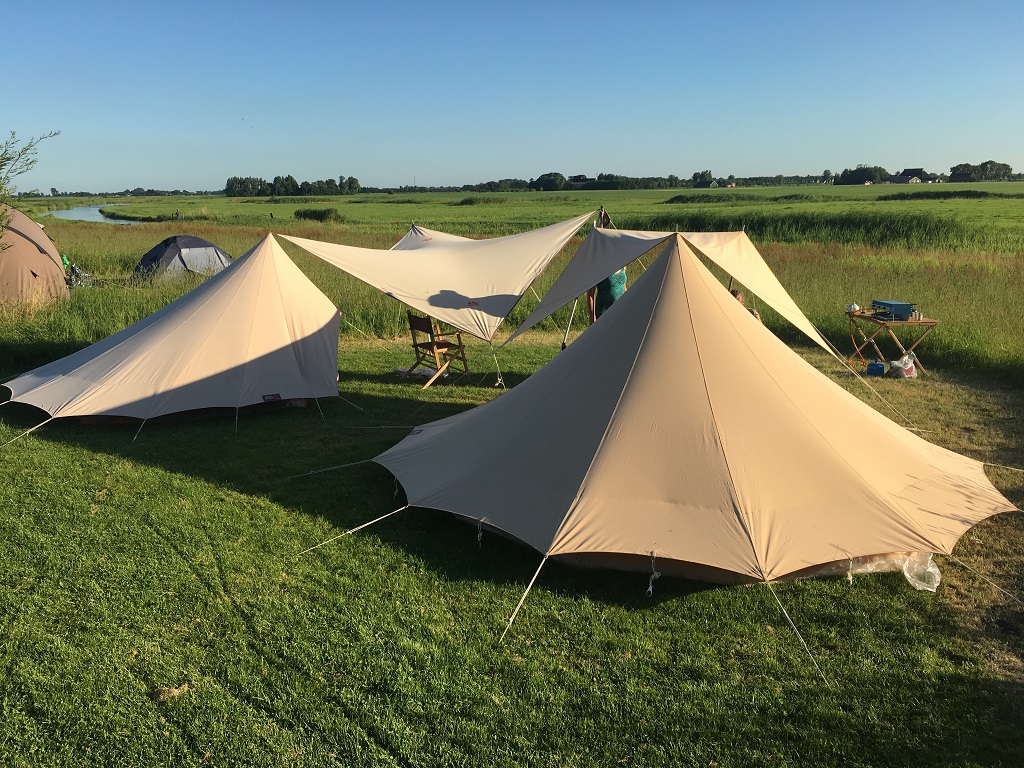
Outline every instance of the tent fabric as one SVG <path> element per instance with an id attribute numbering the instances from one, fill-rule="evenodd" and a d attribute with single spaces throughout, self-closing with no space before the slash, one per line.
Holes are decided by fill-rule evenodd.
<path id="1" fill-rule="evenodd" d="M 146 419 L 193 409 L 222 407 L 237 408 L 267 401 L 337 396 L 337 344 L 340 326 L 339 311 L 291 261 L 270 234 L 232 265 L 164 308 L 100 342 L 7 382 L 13 401 L 35 405 L 54 417 L 96 415 Z"/>
<path id="2" fill-rule="evenodd" d="M 413 250 L 434 247 L 441 244 L 471 240 L 471 238 L 450 234 L 413 225 L 410 229 L 390 250 Z"/>
<path id="3" fill-rule="evenodd" d="M 280 235 L 285 239 L 419 311 L 484 340 L 490 341 L 500 325 L 534 280 L 591 216 L 592 212 L 567 221 L 511 236 L 481 240 L 450 240 L 410 251 L 361 248 Z"/>
<path id="4" fill-rule="evenodd" d="M 4 246 L 0 252 L 0 303 L 36 303 L 69 298 L 69 291 L 66 283 L 63 262 L 54 244 L 39 225 L 20 210 L 4 206 L 0 208 L 0 216 L 9 217 L 9 223 L 4 227 L 0 241 Z"/>
<path id="5" fill-rule="evenodd" d="M 809 365 L 751 316 L 698 259 L 683 236 L 671 236 L 666 250 L 614 306 L 567 349 L 523 383 L 483 406 L 415 428 L 409 436 L 374 459 L 398 477 L 412 506 L 441 509 L 501 531 L 547 555 L 614 567 L 656 561 L 659 572 L 672 563 L 708 581 L 733 582 L 772 580 L 809 572 L 826 564 L 900 552 L 949 552 L 965 530 L 988 516 L 1015 508 L 989 482 L 980 463 L 929 443 L 888 420 Z"/>
<path id="6" fill-rule="evenodd" d="M 189 273 L 210 275 L 218 273 L 232 263 L 231 257 L 217 246 L 205 239 L 190 235 L 178 235 L 167 238 L 147 252 L 135 267 L 133 273 L 136 277 L 173 276 Z"/>
<path id="7" fill-rule="evenodd" d="M 594 228 L 563 272 L 545 295 L 536 309 L 508 339 L 507 343 L 558 309 L 579 296 L 602 279 L 670 239 L 674 233 Z M 819 345 L 835 356 L 834 350 L 805 316 L 775 276 L 745 232 L 713 232 L 709 233 L 679 233 L 690 247 L 719 266 Z"/>

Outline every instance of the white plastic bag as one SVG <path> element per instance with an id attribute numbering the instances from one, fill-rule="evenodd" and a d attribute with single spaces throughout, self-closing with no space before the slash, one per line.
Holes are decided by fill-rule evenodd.
<path id="1" fill-rule="evenodd" d="M 909 554 L 903 568 L 903 572 L 906 579 L 915 589 L 935 592 L 941 581 L 941 574 L 937 565 L 934 561 L 931 553 L 918 552 Z"/>
<path id="2" fill-rule="evenodd" d="M 918 374 L 915 362 L 915 356 L 913 352 L 909 352 L 897 361 L 891 361 L 889 370 L 887 376 L 894 378 L 917 378 Z"/>

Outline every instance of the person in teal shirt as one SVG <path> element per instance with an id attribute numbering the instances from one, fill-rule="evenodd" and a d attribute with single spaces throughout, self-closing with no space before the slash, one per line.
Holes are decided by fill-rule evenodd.
<path id="1" fill-rule="evenodd" d="M 622 296 L 626 289 L 627 273 L 624 267 L 598 283 L 595 287 L 589 290 L 587 296 L 591 325 Z"/>

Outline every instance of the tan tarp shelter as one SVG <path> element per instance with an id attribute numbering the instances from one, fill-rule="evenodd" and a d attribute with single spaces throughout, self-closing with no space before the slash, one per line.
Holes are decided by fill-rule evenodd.
<path id="1" fill-rule="evenodd" d="M 337 308 L 295 266 L 270 234 L 244 256 L 168 306 L 104 340 L 6 383 L 14 401 L 41 407 L 53 417 L 99 415 L 148 419 L 171 413 L 204 408 L 236 408 L 269 401 L 337 396 L 337 348 L 340 320 Z"/>
<path id="2" fill-rule="evenodd" d="M 572 259 L 532 313 L 505 343 L 510 341 L 561 307 L 573 300 L 605 277 L 669 240 L 674 233 L 594 228 Z M 745 232 L 679 233 L 689 247 L 720 267 L 827 351 L 835 355 L 833 349 L 806 317 L 777 279 Z"/>
<path id="3" fill-rule="evenodd" d="M 62 259 L 53 243 L 40 226 L 21 211 L 8 207 L 0 207 L 0 216 L 9 216 L 9 222 L 3 231 L 1 241 L 5 247 L 0 252 L 0 303 L 43 303 L 69 296 Z"/>
<path id="4" fill-rule="evenodd" d="M 484 340 L 491 340 L 499 326 L 534 280 L 590 217 L 589 213 L 570 220 L 511 236 L 481 240 L 451 239 L 433 245 L 405 250 L 380 250 L 341 245 L 288 236 L 281 236 L 348 273 L 421 312 Z"/>
<path id="5" fill-rule="evenodd" d="M 471 240 L 469 238 L 413 225 L 410 229 L 390 250 L 412 250 L 435 247 L 441 244 Z"/>
<path id="6" fill-rule="evenodd" d="M 988 481 L 981 463 L 928 443 L 879 414 L 804 361 L 748 313 L 691 251 L 684 236 L 672 236 L 665 251 L 610 310 L 561 354 L 520 385 L 483 406 L 417 428 L 401 442 L 374 459 L 398 477 L 412 506 L 441 509 L 499 530 L 546 554 L 585 564 L 650 570 L 652 554 L 659 569 L 717 582 L 762 581 L 807 574 L 827 564 L 901 552 L 949 553 L 965 530 L 990 515 L 1015 509 Z"/>

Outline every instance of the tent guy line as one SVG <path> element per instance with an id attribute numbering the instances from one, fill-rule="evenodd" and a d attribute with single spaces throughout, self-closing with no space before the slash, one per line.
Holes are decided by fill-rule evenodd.
<path id="1" fill-rule="evenodd" d="M 362 524 L 354 528 L 345 531 L 331 538 L 298 553 L 293 557 L 297 558 L 307 553 L 317 549 L 344 537 L 357 532 L 375 523 L 385 519 L 410 507 L 406 505 L 381 516 L 375 519 Z"/>

